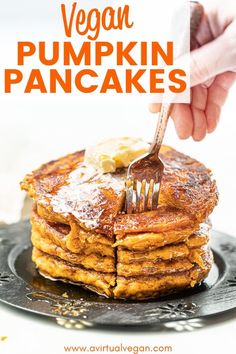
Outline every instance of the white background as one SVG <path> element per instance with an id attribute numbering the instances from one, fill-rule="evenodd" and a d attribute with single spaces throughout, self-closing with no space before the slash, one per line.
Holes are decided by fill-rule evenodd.
<path id="1" fill-rule="evenodd" d="M 115 136 L 139 136 L 150 141 L 155 130 L 156 116 L 148 112 L 147 103 L 134 99 L 130 100 L 114 99 L 87 99 L 47 97 L 37 97 L 30 99 L 23 97 L 10 97 L 0 97 L 0 219 L 9 222 L 16 221 L 19 215 L 24 195 L 20 192 L 18 183 L 25 173 L 36 167 L 42 162 L 82 148 L 103 138 Z M 233 353 L 234 337 L 236 322 L 236 315 L 234 311 L 226 317 L 221 317 L 211 321 L 202 329 L 191 332 L 177 333 L 173 331 L 146 331 L 142 330 L 129 332 L 95 330 L 71 331 L 59 327 L 50 320 L 46 320 L 28 315 L 22 312 L 10 309 L 4 305 L 0 305 L 0 335 L 7 335 L 8 339 L 4 342 L 0 342 L 0 353 L 8 354 L 36 354 L 63 353 L 63 345 L 98 344 L 114 344 L 119 343 L 137 345 L 149 344 L 156 345 L 173 345 L 175 354 L 224 353 Z M 236 191 L 235 177 L 236 173 L 236 122 L 235 118 L 236 104 L 236 87 L 234 87 L 224 108 L 219 126 L 216 132 L 210 135 L 201 143 L 196 143 L 191 140 L 181 141 L 177 138 L 171 120 L 164 142 L 204 162 L 213 172 L 218 184 L 220 195 L 220 201 L 212 216 L 213 227 L 236 236 L 236 225 L 235 221 L 236 209 L 235 205 Z M 44 1 L 31 3 L 36 14 L 44 5 Z M 11 1 L 11 11 L 17 13 L 13 5 L 21 2 Z M 24 10 L 16 23 L 23 23 Z"/>

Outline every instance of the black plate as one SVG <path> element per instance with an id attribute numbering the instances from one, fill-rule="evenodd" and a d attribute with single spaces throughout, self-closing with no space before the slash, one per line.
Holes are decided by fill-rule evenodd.
<path id="1" fill-rule="evenodd" d="M 212 248 L 215 260 L 213 268 L 207 278 L 202 285 L 177 295 L 166 297 L 160 300 L 140 302 L 115 300 L 107 299 L 85 290 L 78 286 L 47 280 L 38 274 L 31 260 L 30 229 L 30 222 L 23 222 L 0 229 L 0 301 L 24 310 L 52 317 L 74 319 L 97 325 L 127 325 L 131 326 L 138 325 L 152 325 L 177 320 L 184 320 L 203 317 L 221 313 L 236 307 L 236 239 L 225 234 L 214 231 L 212 237 Z"/>

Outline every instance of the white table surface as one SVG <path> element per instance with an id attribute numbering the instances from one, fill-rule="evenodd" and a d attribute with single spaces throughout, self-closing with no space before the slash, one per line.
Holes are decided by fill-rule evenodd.
<path id="1" fill-rule="evenodd" d="M 235 341 L 234 337 L 236 325 L 236 312 L 210 320 L 206 323 L 199 323 L 199 327 L 192 331 L 185 330 L 178 332 L 173 329 L 165 329 L 161 328 L 130 330 L 125 329 L 121 330 L 84 329 L 78 330 L 70 329 L 66 329 L 57 325 L 51 320 L 26 314 L 20 311 L 1 305 L 0 310 L 1 323 L 0 328 L 0 333 L 8 336 L 7 340 L 0 343 L 0 353 L 7 354 L 49 354 L 53 353 L 64 354 L 64 346 L 75 346 L 84 345 L 88 346 L 110 345 L 118 345 L 147 346 L 157 345 L 172 346 L 172 353 L 179 354 L 186 354 L 213 353 L 218 354 L 225 353 L 234 354 L 234 349 Z"/>

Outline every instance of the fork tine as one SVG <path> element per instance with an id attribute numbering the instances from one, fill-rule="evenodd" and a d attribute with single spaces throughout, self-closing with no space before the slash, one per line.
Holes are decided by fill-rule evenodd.
<path id="1" fill-rule="evenodd" d="M 147 210 L 154 210 L 157 208 L 158 204 L 159 193 L 160 187 L 160 183 L 155 183 L 152 178 L 148 184 L 146 180 L 139 181 L 135 179 L 130 178 L 126 184 L 126 210 L 128 214 L 137 213 L 141 213 Z"/>
<path id="2" fill-rule="evenodd" d="M 141 186 L 139 202 L 139 212 L 141 213 L 145 211 L 146 199 L 146 186 L 147 184 L 145 178 L 143 181 L 142 179 Z"/>
<path id="3" fill-rule="evenodd" d="M 154 181 L 152 178 L 149 183 L 149 186 L 147 200 L 147 210 L 152 210 L 153 208 L 153 204 L 152 206 L 153 202 L 152 198 L 153 192 Z"/>
<path id="4" fill-rule="evenodd" d="M 126 210 L 128 214 L 134 213 L 133 212 L 133 196 L 134 192 L 133 187 L 133 181 L 132 179 L 128 179 L 126 183 Z"/>
<path id="5" fill-rule="evenodd" d="M 156 209 L 158 205 L 158 199 L 159 195 L 160 183 L 154 183 L 153 189 L 152 200 L 152 210 Z"/>
<path id="6" fill-rule="evenodd" d="M 137 204 L 137 197 L 138 199 L 137 192 L 137 184 L 138 182 L 136 178 L 133 181 L 133 187 L 132 202 L 132 213 L 135 213 L 136 212 Z"/>
<path id="7" fill-rule="evenodd" d="M 138 211 L 139 213 L 140 207 L 141 191 L 142 187 L 142 182 L 141 182 L 138 180 L 136 180 L 135 188 L 136 192 L 136 196 L 135 211 L 133 211 L 137 213 Z"/>
<path id="8" fill-rule="evenodd" d="M 145 189 L 145 205 L 144 206 L 145 210 L 143 211 L 148 210 L 148 199 L 149 187 L 150 189 L 149 183 L 146 182 Z"/>

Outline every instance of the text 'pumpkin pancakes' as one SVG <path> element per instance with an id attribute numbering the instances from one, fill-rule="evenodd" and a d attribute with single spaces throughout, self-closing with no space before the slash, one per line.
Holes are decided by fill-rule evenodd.
<path id="1" fill-rule="evenodd" d="M 123 147 L 114 140 L 120 151 L 115 155 L 104 154 L 96 155 L 96 163 L 102 161 L 102 166 L 112 166 L 113 172 L 105 172 L 87 158 L 84 160 L 85 152 L 81 151 L 48 163 L 26 176 L 20 186 L 35 200 L 31 216 L 33 252 L 32 259 L 43 276 L 77 284 L 108 297 L 139 299 L 155 298 L 194 286 L 202 282 L 209 272 L 213 263 L 212 253 L 208 245 L 211 229 L 208 218 L 218 201 L 217 188 L 209 170 L 201 163 L 167 146 L 162 146 L 160 155 L 165 167 L 160 190 L 159 205 L 157 210 L 136 214 L 124 214 L 126 166 L 141 153 L 144 145 L 138 145 L 136 140 L 136 150 L 128 151 L 127 146 Z"/>

